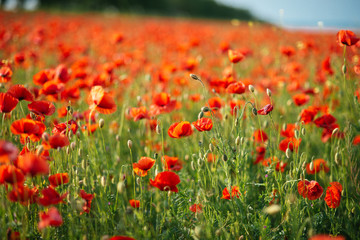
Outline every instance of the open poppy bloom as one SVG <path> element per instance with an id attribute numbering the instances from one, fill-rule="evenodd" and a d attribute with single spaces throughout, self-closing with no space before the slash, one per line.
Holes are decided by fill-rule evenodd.
<path id="1" fill-rule="evenodd" d="M 355 45 L 359 40 L 360 39 L 356 37 L 355 33 L 349 30 L 340 30 L 337 34 L 337 40 L 340 45 L 341 46 L 345 46 L 343 45 L 350 46 Z"/>
<path id="2" fill-rule="evenodd" d="M 237 63 L 244 59 L 244 55 L 239 51 L 229 49 L 228 51 L 228 55 L 230 62 L 235 63 Z"/>
<path id="3" fill-rule="evenodd" d="M 209 118 L 202 118 L 192 123 L 195 128 L 199 131 L 201 132 L 204 131 L 210 131 L 212 129 L 213 125 L 212 120 Z"/>
<path id="4" fill-rule="evenodd" d="M 166 172 L 162 172 L 158 173 L 154 180 L 150 179 L 150 184 L 155 187 L 156 187 L 162 191 L 167 191 L 178 192 L 178 189 L 176 185 L 180 183 L 180 179 L 178 175 L 177 174 L 173 172 L 165 171 Z"/>
<path id="5" fill-rule="evenodd" d="M 267 167 L 275 164 L 275 170 L 279 172 L 279 171 L 284 172 L 285 169 L 287 165 L 288 164 L 282 161 L 278 161 L 280 160 L 275 156 L 274 157 L 265 159 L 266 160 L 262 161 L 263 166 Z"/>
<path id="6" fill-rule="evenodd" d="M 8 193 L 8 199 L 13 202 L 18 202 L 25 206 L 29 205 L 30 204 L 36 203 L 38 198 L 38 189 L 35 187 L 31 189 L 25 186 L 21 185 L 13 185 L 13 190 Z"/>
<path id="7" fill-rule="evenodd" d="M 323 189 L 319 184 L 319 183 L 315 181 L 302 180 L 298 182 L 298 190 L 299 194 L 305 198 L 307 198 L 310 200 L 315 200 L 321 197 L 322 193 L 323 193 Z"/>
<path id="8" fill-rule="evenodd" d="M 5 140 L 0 140 L 0 164 L 12 163 L 13 162 L 17 159 L 18 153 L 19 151 L 15 145 L 10 142 L 4 141 Z"/>
<path id="9" fill-rule="evenodd" d="M 321 171 L 324 171 L 326 173 L 330 171 L 329 167 L 327 166 L 327 162 L 323 159 L 316 159 L 313 161 L 312 168 L 311 170 L 311 165 L 309 162 L 306 166 L 306 170 L 308 174 L 313 174 L 317 173 Z"/>
<path id="10" fill-rule="evenodd" d="M 346 240 L 345 237 L 341 236 L 336 236 L 336 237 L 334 236 L 322 234 L 318 235 L 313 236 L 307 240 Z"/>
<path id="11" fill-rule="evenodd" d="M 183 137 L 190 136 L 193 132 L 191 125 L 188 121 L 184 121 L 180 122 L 177 122 L 171 125 L 168 130 L 168 135 L 173 138 L 179 138 Z"/>
<path id="12" fill-rule="evenodd" d="M 131 237 L 125 236 L 114 236 L 109 239 L 110 240 L 134 240 L 136 239 Z"/>
<path id="13" fill-rule="evenodd" d="M 312 122 L 317 113 L 318 113 L 319 109 L 318 107 L 310 106 L 307 108 L 302 110 L 300 114 L 300 121 L 302 121 L 306 124 Z"/>
<path id="14" fill-rule="evenodd" d="M 83 211 L 83 212 L 80 213 L 80 215 L 84 213 L 84 212 L 89 213 L 91 208 L 91 203 L 95 195 L 93 194 L 87 193 L 83 190 L 80 190 L 80 192 L 79 196 L 83 199 L 85 200 L 84 206 L 82 207 Z"/>
<path id="15" fill-rule="evenodd" d="M 310 98 L 307 94 L 301 93 L 299 94 L 297 94 L 292 97 L 294 102 L 297 106 L 301 106 L 307 103 L 310 99 Z"/>
<path id="16" fill-rule="evenodd" d="M 254 130 L 253 137 L 255 142 L 266 142 L 268 140 L 268 136 L 267 135 L 264 131 L 260 130 L 256 130 L 255 132 Z"/>
<path id="17" fill-rule="evenodd" d="M 49 116 L 53 114 L 55 111 L 56 110 L 54 104 L 50 102 L 46 101 L 34 101 L 28 105 L 28 109 L 36 114 L 41 115 L 45 115 Z"/>
<path id="18" fill-rule="evenodd" d="M 130 109 L 130 116 L 133 117 L 133 120 L 136 121 L 146 118 L 144 119 L 148 119 L 149 117 L 149 115 L 145 106 L 140 106 L 142 107 L 136 108 L 134 107 Z"/>
<path id="19" fill-rule="evenodd" d="M 0 93 L 0 112 L 3 113 L 9 113 L 13 110 L 14 110 L 17 105 L 18 101 L 19 100 L 15 98 L 11 95 L 7 93 Z"/>
<path id="20" fill-rule="evenodd" d="M 162 113 L 168 113 L 172 111 L 176 108 L 177 104 L 177 101 L 175 100 L 171 100 L 169 94 L 165 92 L 160 92 L 162 93 L 156 93 L 153 97 L 153 103 L 154 104 L 150 105 L 149 115 L 154 116 L 158 115 Z"/>
<path id="21" fill-rule="evenodd" d="M 336 122 L 336 118 L 330 114 L 326 114 L 314 120 L 314 124 L 315 123 L 317 127 L 324 128 L 328 127 L 335 123 Z"/>
<path id="22" fill-rule="evenodd" d="M 40 220 L 38 226 L 39 230 L 41 230 L 45 228 L 50 226 L 55 227 L 61 226 L 63 223 L 62 217 L 61 216 L 57 209 L 58 208 L 52 207 L 46 212 L 40 212 Z"/>
<path id="23" fill-rule="evenodd" d="M 58 134 L 53 135 L 49 137 L 49 141 L 48 143 L 52 149 L 56 149 L 61 148 L 65 146 L 68 146 L 70 143 L 67 136 L 66 135 L 57 133 Z"/>
<path id="24" fill-rule="evenodd" d="M 270 113 L 273 109 L 273 105 L 269 104 L 268 104 L 261 109 L 256 112 L 260 115 L 266 115 Z"/>
<path id="25" fill-rule="evenodd" d="M 48 181 L 49 179 L 50 184 L 52 187 L 56 187 L 63 184 L 67 184 L 69 182 L 69 178 L 68 173 L 59 173 L 49 176 Z"/>
<path id="26" fill-rule="evenodd" d="M 6 66 L 2 66 L 0 69 L 0 83 L 5 83 L 10 81 L 11 79 L 11 77 L 13 73 L 11 69 L 9 68 L 11 67 Z"/>
<path id="27" fill-rule="evenodd" d="M 55 125 L 52 130 L 52 133 L 55 134 L 59 133 L 60 134 L 66 134 L 66 131 L 68 127 L 68 131 L 72 131 L 75 134 L 77 132 L 78 128 L 77 122 L 73 120 L 69 120 L 67 123 L 60 123 Z"/>
<path id="28" fill-rule="evenodd" d="M 140 206 L 140 202 L 141 201 L 132 199 L 130 200 L 129 201 L 130 205 L 134 208 L 139 208 Z"/>
<path id="29" fill-rule="evenodd" d="M 301 138 L 298 139 L 294 137 L 289 137 L 291 138 L 286 138 L 282 140 L 279 144 L 279 149 L 284 152 L 286 152 L 287 147 L 288 148 L 292 151 L 297 151 L 299 147 L 302 140 Z"/>
<path id="30" fill-rule="evenodd" d="M 4 164 L 6 165 L 0 165 L 0 184 L 8 183 L 11 184 L 21 184 L 23 183 L 25 178 L 24 175 L 21 170 L 16 167 L 12 165 Z"/>
<path id="31" fill-rule="evenodd" d="M 15 164 L 18 168 L 22 170 L 25 175 L 35 176 L 38 175 L 47 175 L 49 172 L 49 165 L 45 158 L 41 156 L 38 156 L 30 152 L 20 155 L 16 161 Z"/>
<path id="32" fill-rule="evenodd" d="M 338 182 L 331 182 L 330 184 L 331 186 L 327 188 L 326 192 L 325 201 L 327 205 L 331 208 L 337 208 L 340 204 L 341 199 L 342 185 Z"/>
<path id="33" fill-rule="evenodd" d="M 34 97 L 30 91 L 22 85 L 18 84 L 19 85 L 14 85 L 9 88 L 7 92 L 8 94 L 12 95 L 12 96 L 20 101 L 23 100 L 31 102 L 34 100 Z"/>
<path id="34" fill-rule="evenodd" d="M 167 168 L 166 168 L 167 170 L 178 171 L 182 169 L 182 164 L 179 159 L 178 157 L 172 157 L 165 155 L 162 157 L 162 161 L 165 162 Z"/>
<path id="35" fill-rule="evenodd" d="M 190 206 L 189 209 L 191 211 L 195 213 L 201 213 L 202 211 L 202 205 L 200 204 L 194 204 Z"/>
<path id="36" fill-rule="evenodd" d="M 237 186 L 232 186 L 231 189 L 231 196 L 227 187 L 225 187 L 222 193 L 222 198 L 220 199 L 225 199 L 229 200 L 235 197 L 239 198 L 241 194 L 239 190 L 239 187 Z"/>
<path id="37" fill-rule="evenodd" d="M 34 142 L 39 141 L 42 135 L 46 128 L 44 124 L 38 121 L 37 121 L 30 119 L 19 119 L 21 120 L 17 120 L 12 123 L 10 129 L 12 133 L 16 135 L 20 135 L 20 140 L 23 145 L 25 143 L 27 138 Z"/>
<path id="38" fill-rule="evenodd" d="M 68 194 L 69 193 L 67 193 L 60 195 L 54 188 L 50 187 L 49 187 L 42 190 L 41 193 L 44 196 L 38 199 L 38 203 L 43 206 L 56 205 L 56 204 L 65 203 L 64 200 Z"/>
<path id="39" fill-rule="evenodd" d="M 231 83 L 231 84 L 227 86 L 226 91 L 227 92 L 233 94 L 240 94 L 245 93 L 246 86 L 245 85 L 243 82 L 239 81 L 240 82 Z"/>
<path id="40" fill-rule="evenodd" d="M 136 175 L 143 177 L 147 175 L 148 171 L 154 166 L 155 162 L 155 160 L 151 158 L 147 157 L 141 157 L 139 161 L 137 163 L 133 163 L 133 169 Z"/>
<path id="41" fill-rule="evenodd" d="M 100 86 L 93 86 L 91 90 L 87 100 L 91 110 L 95 110 L 103 114 L 110 114 L 115 112 L 117 108 L 115 102 L 110 94 L 105 92 L 105 90 Z"/>

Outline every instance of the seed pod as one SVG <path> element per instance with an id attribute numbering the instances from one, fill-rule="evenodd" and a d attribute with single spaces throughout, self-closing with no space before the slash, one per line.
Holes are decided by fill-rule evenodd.
<path id="1" fill-rule="evenodd" d="M 285 153 L 287 158 L 289 159 L 291 156 L 291 152 L 290 148 L 287 148 Z"/>
<path id="2" fill-rule="evenodd" d="M 131 149 L 132 147 L 132 140 L 128 140 L 127 143 L 128 148 Z"/>
<path id="3" fill-rule="evenodd" d="M 104 124 L 105 124 L 104 119 L 101 118 L 99 121 L 99 128 L 103 128 Z"/>
<path id="4" fill-rule="evenodd" d="M 249 85 L 248 88 L 250 92 L 254 93 L 255 89 L 253 85 Z"/>
<path id="5" fill-rule="evenodd" d="M 202 162 L 201 158 L 198 158 L 197 163 L 200 168 L 202 166 Z"/>

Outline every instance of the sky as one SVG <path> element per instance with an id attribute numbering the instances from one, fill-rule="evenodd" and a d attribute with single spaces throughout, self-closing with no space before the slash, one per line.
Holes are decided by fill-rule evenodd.
<path id="1" fill-rule="evenodd" d="M 318 22 L 322 22 L 324 28 L 360 29 L 360 0 L 215 0 L 218 2 L 227 5 L 235 7 L 245 8 L 249 10 L 256 16 L 269 22 L 287 27 L 318 27 Z"/>

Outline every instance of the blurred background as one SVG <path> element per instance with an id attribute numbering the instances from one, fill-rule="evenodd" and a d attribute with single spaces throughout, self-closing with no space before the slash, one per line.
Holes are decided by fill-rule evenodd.
<path id="1" fill-rule="evenodd" d="M 206 18 L 229 19 L 236 19 L 250 21 L 263 21 L 289 28 L 326 28 L 360 29 L 360 13 L 359 15 L 360 4 L 359 0 L 287 0 L 180 0 L 0 0 L 0 7 L 6 11 L 23 10 L 33 11 L 38 9 L 56 11 L 73 11 L 80 12 L 85 11 L 118 12 L 134 14 L 142 14 L 166 16 L 176 16 Z"/>

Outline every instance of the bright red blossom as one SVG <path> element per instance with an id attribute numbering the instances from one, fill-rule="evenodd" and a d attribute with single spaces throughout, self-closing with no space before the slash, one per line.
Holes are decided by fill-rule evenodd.
<path id="1" fill-rule="evenodd" d="M 150 184 L 155 187 L 156 187 L 162 191 L 167 191 L 178 192 L 178 189 L 176 185 L 180 183 L 180 179 L 178 175 L 177 174 L 173 172 L 165 171 L 166 172 L 161 172 L 156 176 L 154 180 L 150 179 Z"/>

